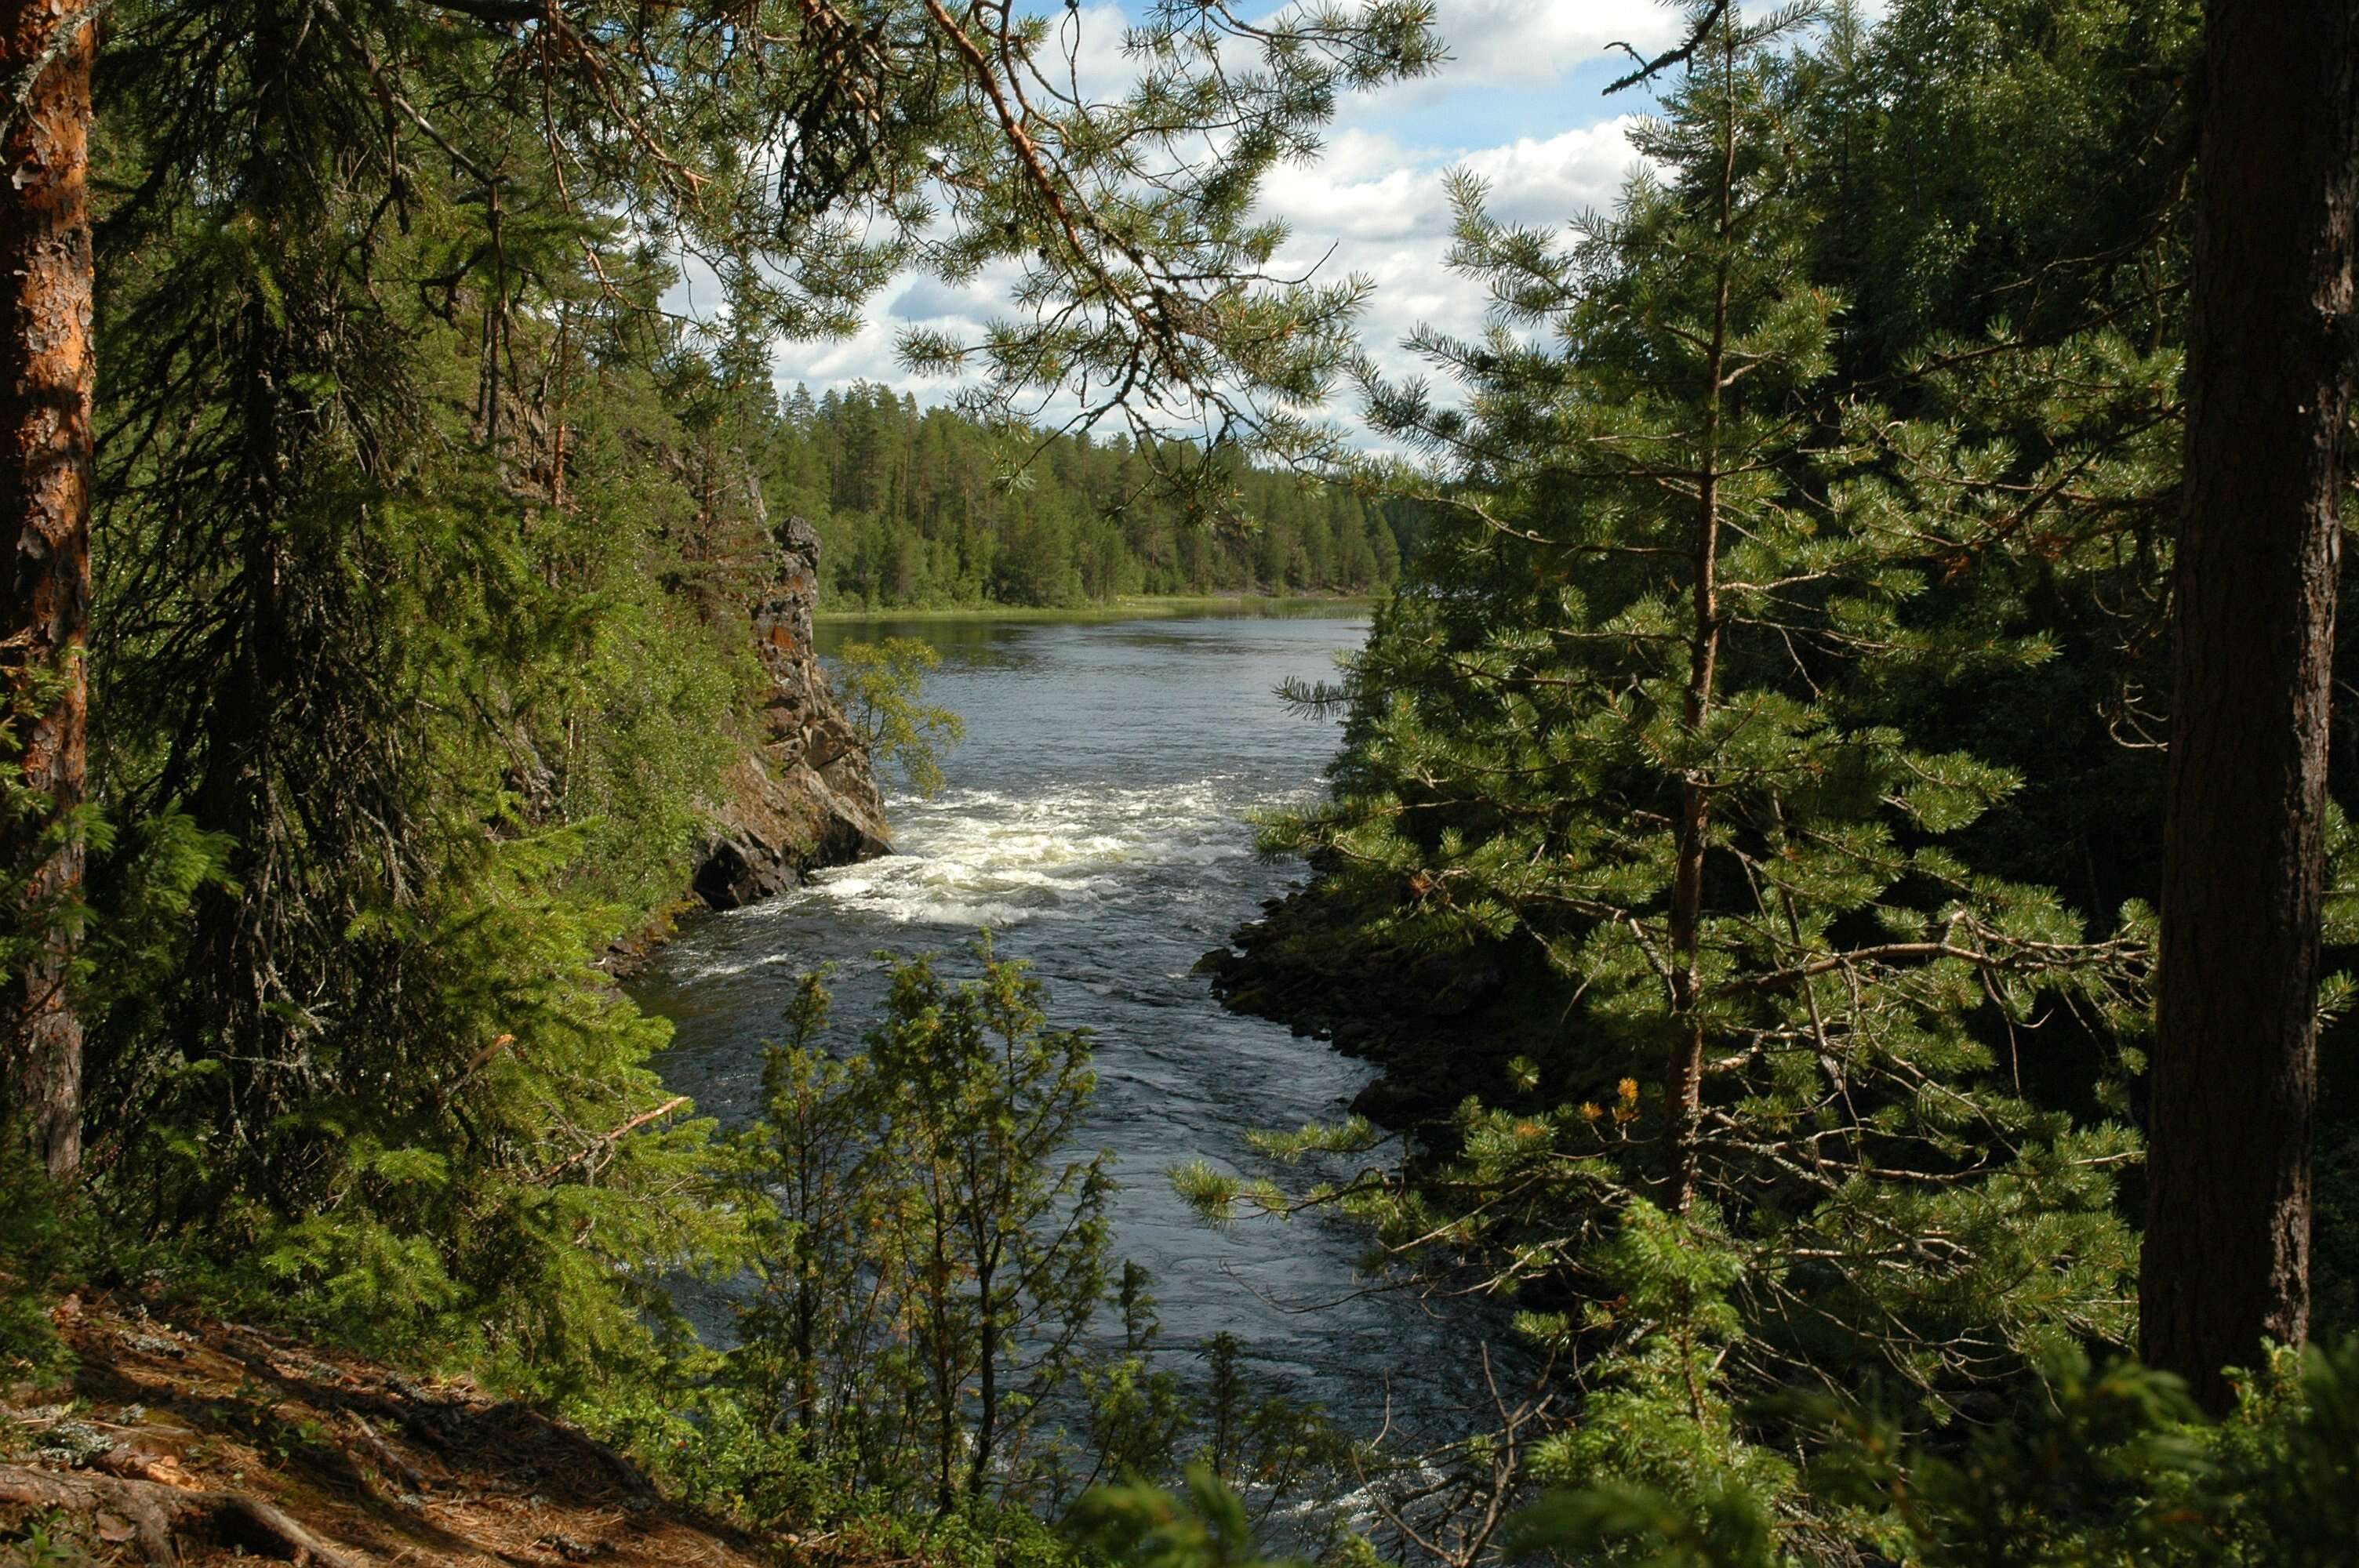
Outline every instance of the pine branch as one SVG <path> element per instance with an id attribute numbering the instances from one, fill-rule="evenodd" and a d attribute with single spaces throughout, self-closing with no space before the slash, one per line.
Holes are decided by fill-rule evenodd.
<path id="1" fill-rule="evenodd" d="M 549 1184 L 569 1169 L 604 1150 L 610 1150 L 626 1135 L 688 1104 L 689 1096 L 676 1096 L 661 1105 L 627 1120 L 609 1132 L 593 1140 L 581 1150 L 551 1165 L 536 1178 L 537 1184 Z"/>
<path id="2" fill-rule="evenodd" d="M 1617 40 L 1608 44 L 1608 50 L 1620 50 L 1638 63 L 1635 69 L 1603 90 L 1607 96 L 1645 81 L 1669 69 L 1688 62 L 1730 9 L 1731 0 L 1714 0 L 1708 10 L 1691 27 L 1683 43 L 1651 59 L 1643 56 L 1627 42 Z"/>

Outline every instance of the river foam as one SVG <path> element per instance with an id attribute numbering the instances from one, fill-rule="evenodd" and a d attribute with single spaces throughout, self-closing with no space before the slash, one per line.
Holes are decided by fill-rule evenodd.
<path id="1" fill-rule="evenodd" d="M 1203 867 L 1252 855 L 1251 834 L 1236 815 L 1249 787 L 1234 774 L 1215 773 L 1190 782 L 1143 787 L 1054 786 L 1023 795 L 968 788 L 898 807 L 900 853 L 818 874 L 810 895 L 899 925 L 1006 928 L 1034 921 L 1086 919 L 1111 898 L 1136 894 L 1138 880 L 1160 868 Z"/>

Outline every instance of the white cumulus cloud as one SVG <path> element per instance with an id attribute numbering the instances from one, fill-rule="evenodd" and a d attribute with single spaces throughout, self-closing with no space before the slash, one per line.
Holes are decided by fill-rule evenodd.
<path id="1" fill-rule="evenodd" d="M 1552 82 L 1620 42 L 1650 56 L 1676 41 L 1683 22 L 1679 11 L 1658 0 L 1439 0 L 1436 26 L 1454 59 L 1441 75 L 1502 83 L 1534 84 Z"/>
<path id="2" fill-rule="evenodd" d="M 1489 187 L 1488 207 L 1502 221 L 1545 228 L 1563 225 L 1586 211 L 1610 208 L 1636 160 L 1629 137 L 1635 116 L 1625 114 L 1598 124 L 1461 152 L 1404 146 L 1380 133 L 1354 130 L 1337 138 L 1330 157 L 1310 168 L 1284 171 L 1267 186 L 1264 207 L 1288 223 L 1294 235 L 1280 265 L 1299 269 L 1318 263 L 1322 277 L 1363 275 L 1376 286 L 1360 323 L 1367 350 L 1381 367 L 1396 376 L 1425 369 L 1400 346 L 1420 326 L 1463 337 L 1481 330 L 1488 300 L 1481 284 L 1452 273 L 1445 264 L 1450 220 L 1444 176 L 1454 166 L 1479 174 Z"/>
<path id="3" fill-rule="evenodd" d="M 1538 224 L 1569 219 L 1585 211 L 1610 208 L 1637 160 L 1629 137 L 1637 116 L 1625 114 L 1593 125 L 1571 129 L 1545 138 L 1522 137 L 1506 146 L 1480 149 L 1461 160 L 1492 188 L 1488 206 L 1501 220 Z"/>

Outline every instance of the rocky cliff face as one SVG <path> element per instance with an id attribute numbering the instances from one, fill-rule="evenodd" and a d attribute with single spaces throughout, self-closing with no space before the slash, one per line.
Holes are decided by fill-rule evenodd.
<path id="1" fill-rule="evenodd" d="M 725 797 L 715 806 L 715 834 L 696 874 L 692 891 L 711 908 L 733 908 L 789 889 L 813 870 L 887 853 L 889 841 L 883 804 L 864 747 L 838 704 L 812 647 L 821 543 L 811 525 L 797 515 L 777 531 L 783 558 L 776 582 L 753 611 L 758 653 L 773 687 L 766 706 L 767 740 L 724 777 Z"/>

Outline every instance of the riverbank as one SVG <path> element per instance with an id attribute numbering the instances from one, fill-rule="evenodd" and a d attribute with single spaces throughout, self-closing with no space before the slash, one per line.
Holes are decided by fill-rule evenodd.
<path id="1" fill-rule="evenodd" d="M 1445 1119 L 1468 1095 L 1493 1096 L 1506 1088 L 1514 1057 L 1547 1049 L 1545 1020 L 1558 1016 L 1563 982 L 1519 949 L 1496 944 L 1445 954 L 1420 954 L 1368 945 L 1358 936 L 1365 923 L 1383 913 L 1353 906 L 1318 878 L 1263 903 L 1261 918 L 1240 924 L 1197 960 L 1193 972 L 1208 981 L 1213 998 L 1229 1012 L 1269 1021 L 1375 1068 L 1351 1108 L 1389 1130 L 1413 1130 Z"/>
<path id="2" fill-rule="evenodd" d="M 1162 596 L 1140 595 L 1069 607 L 1030 606 L 994 603 L 929 608 L 822 609 L 815 615 L 818 624 L 887 621 L 984 621 L 1023 622 L 1073 622 L 1201 615 L 1227 615 L 1270 618 L 1330 617 L 1374 608 L 1383 600 L 1376 596 Z"/>

